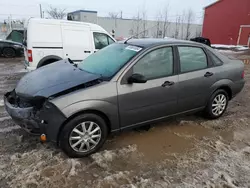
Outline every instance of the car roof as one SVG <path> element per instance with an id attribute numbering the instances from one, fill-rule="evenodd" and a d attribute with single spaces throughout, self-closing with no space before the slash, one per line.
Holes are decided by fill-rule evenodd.
<path id="1" fill-rule="evenodd" d="M 149 48 L 155 46 L 162 45 L 167 44 L 165 45 L 175 44 L 186 45 L 199 46 L 203 46 L 202 44 L 195 42 L 185 40 L 169 39 L 163 39 L 152 38 L 148 39 L 131 39 L 127 41 L 127 44 L 138 46 L 145 48 Z"/>

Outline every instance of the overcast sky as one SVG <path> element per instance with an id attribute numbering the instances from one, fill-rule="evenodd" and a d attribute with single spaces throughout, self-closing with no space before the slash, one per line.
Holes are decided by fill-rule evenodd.
<path id="1" fill-rule="evenodd" d="M 82 9 L 89 10 L 94 10 L 98 11 L 98 16 L 108 16 L 108 12 L 123 12 L 123 18 L 131 18 L 136 16 L 138 11 L 146 10 L 148 19 L 155 19 L 159 13 L 159 11 L 168 5 L 169 11 L 170 19 L 174 20 L 177 14 L 182 14 L 183 10 L 187 10 L 191 8 L 195 12 L 196 22 L 199 22 L 201 20 L 203 8 L 208 5 L 216 1 L 217 0 L 122 0 L 76 0 L 41 0 L 43 1 L 35 0 L 0 0 L 0 22 L 7 18 L 11 15 L 12 19 L 17 19 L 33 17 L 39 17 L 39 4 L 41 4 L 44 11 L 50 6 L 66 9 L 66 12 L 70 12 L 76 10 Z"/>

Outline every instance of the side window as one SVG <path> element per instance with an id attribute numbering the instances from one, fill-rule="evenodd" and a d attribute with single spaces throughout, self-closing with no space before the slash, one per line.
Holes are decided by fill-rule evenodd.
<path id="1" fill-rule="evenodd" d="M 219 66 L 223 64 L 221 60 L 215 55 L 211 52 L 209 50 L 208 53 L 212 60 L 215 66 Z"/>
<path id="2" fill-rule="evenodd" d="M 153 79 L 169 76 L 173 74 L 173 65 L 174 61 L 173 60 L 173 52 L 172 47 L 167 47 L 165 48 L 161 48 L 150 52 L 143 57 L 134 65 L 133 69 L 133 73 L 137 73 L 142 75 L 146 77 L 148 80 Z"/>
<path id="3" fill-rule="evenodd" d="M 108 36 L 106 34 L 100 33 L 94 33 L 94 37 L 95 49 L 101 49 L 109 45 Z"/>
<path id="4" fill-rule="evenodd" d="M 208 64 L 207 61 L 207 57 L 203 49 L 196 47 L 188 47 L 184 46 L 186 47 L 178 47 L 179 54 L 180 58 L 180 65 L 181 73 L 189 72 L 197 70 L 199 70 L 207 68 Z"/>
<path id="5" fill-rule="evenodd" d="M 109 45 L 114 43 L 115 41 L 108 36 L 106 37 L 108 37 L 108 41 Z"/>

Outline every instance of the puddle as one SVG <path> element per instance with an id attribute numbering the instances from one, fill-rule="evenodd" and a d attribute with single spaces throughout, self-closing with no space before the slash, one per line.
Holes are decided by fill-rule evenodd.
<path id="1" fill-rule="evenodd" d="M 235 141 L 239 141 L 248 142 L 250 141 L 250 136 L 249 138 L 250 132 L 249 128 L 248 130 L 239 130 L 234 132 L 233 134 L 233 138 Z"/>
<path id="2" fill-rule="evenodd" d="M 220 135 L 223 141 L 227 143 L 232 143 L 230 142 L 234 141 L 234 132 L 229 130 L 227 131 L 221 131 L 219 135 Z"/>
<path id="3" fill-rule="evenodd" d="M 119 135 L 115 136 L 114 140 L 110 140 L 105 146 L 105 149 L 110 150 L 117 148 L 121 148 L 130 145 L 136 145 L 138 152 L 142 154 L 142 159 L 148 162 L 153 162 L 160 161 L 165 159 L 172 154 L 177 153 L 183 153 L 187 152 L 193 148 L 196 142 L 204 137 L 211 137 L 213 134 L 212 130 L 199 125 L 184 121 L 179 124 L 167 123 L 162 123 L 156 126 L 152 127 L 149 131 L 141 132 L 132 131 L 128 132 L 124 132 Z"/>

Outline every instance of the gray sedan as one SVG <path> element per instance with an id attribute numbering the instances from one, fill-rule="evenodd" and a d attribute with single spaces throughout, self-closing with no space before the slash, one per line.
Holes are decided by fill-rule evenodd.
<path id="1" fill-rule="evenodd" d="M 148 39 L 132 39 L 127 41 L 113 44 L 88 57 L 77 65 L 69 59 L 59 61 L 27 74 L 22 78 L 14 90 L 5 94 L 5 108 L 15 122 L 30 132 L 39 134 L 42 141 L 52 141 L 57 143 L 69 157 L 82 157 L 92 154 L 101 148 L 110 132 L 114 132 L 145 125 L 178 115 L 203 111 L 205 116 L 212 119 L 219 118 L 225 111 L 229 101 L 241 91 L 244 85 L 244 65 L 241 61 L 229 59 L 205 45 L 188 41 Z"/>

